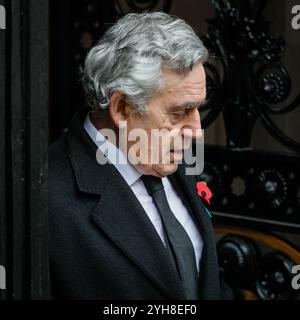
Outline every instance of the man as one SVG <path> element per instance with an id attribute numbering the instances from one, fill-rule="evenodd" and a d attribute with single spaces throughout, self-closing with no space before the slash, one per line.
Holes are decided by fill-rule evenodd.
<path id="1" fill-rule="evenodd" d="M 50 152 L 50 271 L 54 298 L 71 299 L 223 299 L 231 298 L 231 293 L 220 278 L 213 232 L 210 219 L 196 190 L 196 178 L 186 174 L 185 166 L 180 164 L 186 150 L 191 147 L 191 140 L 199 138 L 201 130 L 198 108 L 205 100 L 206 92 L 205 75 L 203 64 L 207 58 L 207 50 L 192 29 L 182 20 L 164 13 L 128 14 L 110 28 L 99 42 L 88 54 L 85 63 L 83 83 L 89 108 L 81 110 L 72 121 L 68 133 L 52 146 Z M 170 148 L 164 149 L 161 140 L 155 146 L 153 142 L 157 136 L 151 134 L 156 130 L 162 130 Z M 130 135 L 141 129 L 147 139 L 137 145 Z M 115 139 L 108 133 L 115 133 Z"/>

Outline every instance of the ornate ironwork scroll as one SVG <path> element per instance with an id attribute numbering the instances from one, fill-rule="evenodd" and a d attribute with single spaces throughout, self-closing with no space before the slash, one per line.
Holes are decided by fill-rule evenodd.
<path id="1" fill-rule="evenodd" d="M 272 136 L 282 144 L 293 151 L 300 152 L 300 143 L 287 136 L 273 121 L 270 115 L 282 115 L 295 109 L 300 103 L 300 93 L 289 105 L 284 105 L 291 92 L 291 81 L 288 71 L 280 63 L 285 47 L 285 41 L 280 37 L 276 38 L 270 31 L 270 24 L 263 15 L 263 11 L 268 1 L 248 1 L 212 0 L 216 13 L 215 17 L 208 20 L 208 32 L 203 40 L 212 53 L 219 58 L 223 69 L 221 74 L 211 62 L 207 66 L 208 97 L 209 102 L 207 106 L 208 114 L 203 121 L 203 126 L 207 128 L 223 111 L 228 146 L 232 148 L 240 148 L 249 147 L 251 137 L 255 122 L 259 119 Z"/>
<path id="2" fill-rule="evenodd" d="M 289 104 L 292 85 L 288 70 L 281 64 L 286 42 L 280 37 L 276 37 L 271 33 L 270 24 L 262 14 L 268 1 L 256 1 L 212 0 L 216 15 L 208 20 L 208 31 L 203 40 L 215 58 L 206 64 L 207 82 L 207 97 L 206 114 L 202 123 L 204 128 L 208 127 L 219 115 L 223 114 L 228 147 L 206 146 L 204 173 L 199 177 L 207 182 L 213 192 L 212 207 L 217 222 L 236 224 L 265 228 L 273 228 L 298 232 L 300 225 L 299 213 L 300 205 L 299 171 L 300 157 L 300 143 L 287 136 L 274 122 L 270 116 L 279 116 L 295 110 L 300 105 L 300 94 Z M 258 152 L 249 148 L 255 123 L 259 120 L 270 134 L 284 146 L 295 152 L 288 155 L 266 152 Z"/>

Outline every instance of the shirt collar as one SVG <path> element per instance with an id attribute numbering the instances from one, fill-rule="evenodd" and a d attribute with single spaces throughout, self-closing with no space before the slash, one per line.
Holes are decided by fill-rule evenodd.
<path id="1" fill-rule="evenodd" d="M 84 128 L 90 137 L 92 139 L 99 149 L 115 167 L 123 177 L 129 186 L 133 185 L 142 175 L 133 165 L 128 162 L 127 158 L 121 150 L 103 136 L 100 131 L 97 130 L 91 121 L 88 113 L 83 124 Z M 120 160 L 115 162 L 115 159 Z"/>

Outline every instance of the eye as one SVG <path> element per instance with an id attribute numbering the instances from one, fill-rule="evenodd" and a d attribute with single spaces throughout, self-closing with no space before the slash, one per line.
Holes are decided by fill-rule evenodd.
<path id="1" fill-rule="evenodd" d="M 182 116 L 186 114 L 186 110 L 178 110 L 180 111 L 176 111 L 171 114 L 178 116 Z"/>
<path id="2" fill-rule="evenodd" d="M 186 110 L 182 109 L 180 110 L 178 110 L 171 113 L 171 117 L 173 117 L 175 119 L 179 119 L 183 118 L 186 114 Z"/>

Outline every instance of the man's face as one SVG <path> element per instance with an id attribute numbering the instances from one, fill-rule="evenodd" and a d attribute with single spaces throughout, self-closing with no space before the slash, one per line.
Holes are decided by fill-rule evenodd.
<path id="1" fill-rule="evenodd" d="M 185 75 L 179 74 L 172 70 L 167 69 L 163 70 L 162 76 L 164 80 L 164 89 L 160 94 L 152 99 L 148 105 L 148 112 L 142 115 L 135 112 L 130 114 L 127 124 L 128 131 L 139 128 L 144 129 L 148 137 L 148 144 L 142 144 L 143 152 L 147 149 L 148 159 L 147 163 L 139 163 L 135 165 L 137 169 L 143 173 L 161 177 L 171 174 L 177 170 L 178 162 L 182 160 L 183 156 L 184 150 L 190 147 L 192 139 L 197 137 L 201 128 L 200 119 L 198 108 L 205 100 L 206 94 L 205 72 L 203 66 L 199 63 L 190 71 Z M 159 139 L 159 145 L 152 143 L 154 139 L 153 129 L 164 130 L 166 133 L 163 139 Z M 128 149 L 137 142 L 128 141 Z M 167 143 L 170 148 L 162 148 Z M 184 129 L 190 129 L 189 132 L 184 132 Z M 159 161 L 150 161 L 153 159 L 159 159 Z"/>

